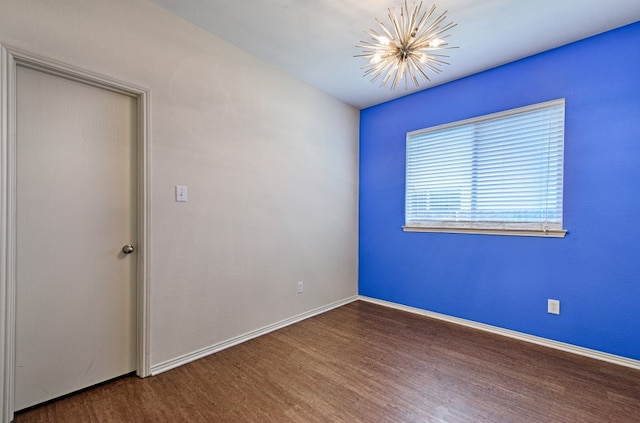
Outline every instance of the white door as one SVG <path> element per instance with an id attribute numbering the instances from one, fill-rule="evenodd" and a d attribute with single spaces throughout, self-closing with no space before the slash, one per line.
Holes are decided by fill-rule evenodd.
<path id="1" fill-rule="evenodd" d="M 16 326 L 15 409 L 19 410 L 133 371 L 136 365 L 136 253 L 124 254 L 122 250 L 125 244 L 136 246 L 137 100 L 126 95 L 23 67 L 18 65 L 16 89 Z"/>

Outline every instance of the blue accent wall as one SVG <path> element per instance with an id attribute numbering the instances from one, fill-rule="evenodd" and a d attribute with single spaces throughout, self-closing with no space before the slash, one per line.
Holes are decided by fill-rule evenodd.
<path id="1" fill-rule="evenodd" d="M 359 294 L 640 360 L 640 23 L 634 24 L 361 111 L 360 153 Z M 405 135 L 409 131 L 559 98 L 566 98 L 564 192 L 564 226 L 569 232 L 564 239 L 508 236 L 403 232 L 404 206 Z M 547 298 L 560 299 L 562 312 L 558 317 L 547 313 Z"/>

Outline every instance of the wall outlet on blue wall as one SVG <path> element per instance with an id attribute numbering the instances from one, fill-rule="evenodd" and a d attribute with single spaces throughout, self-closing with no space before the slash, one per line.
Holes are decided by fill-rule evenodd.
<path id="1" fill-rule="evenodd" d="M 558 315 L 560 314 L 560 301 L 558 300 L 552 299 L 548 299 L 548 313 Z"/>

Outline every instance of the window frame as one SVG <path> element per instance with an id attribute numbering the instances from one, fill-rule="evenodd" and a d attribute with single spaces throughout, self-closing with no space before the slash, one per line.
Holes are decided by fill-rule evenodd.
<path id="1" fill-rule="evenodd" d="M 564 178 L 565 110 L 565 98 L 554 100 L 508 110 L 418 130 L 407 132 L 406 137 L 405 180 L 405 223 L 402 229 L 407 232 L 432 232 L 527 236 L 550 237 L 564 237 L 568 231 L 563 227 Z M 459 128 L 463 130 L 476 124 L 489 122 L 507 117 L 521 115 L 540 110 L 556 108 L 562 107 L 562 135 L 560 147 L 560 158 L 559 162 L 560 174 L 558 182 L 560 183 L 560 211 L 559 224 L 556 220 L 549 228 L 544 222 L 537 221 L 533 222 L 487 221 L 466 220 L 462 219 L 460 221 L 442 220 L 410 221 L 409 216 L 409 163 L 411 159 L 409 149 L 411 140 L 426 134 Z M 477 148 L 478 142 L 473 141 L 470 148 Z M 471 183 L 467 189 L 474 189 Z M 475 169 L 469 173 L 476 173 Z"/>

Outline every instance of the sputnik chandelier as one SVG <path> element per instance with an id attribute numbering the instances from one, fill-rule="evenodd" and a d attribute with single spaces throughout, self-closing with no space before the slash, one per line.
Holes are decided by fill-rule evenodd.
<path id="1" fill-rule="evenodd" d="M 446 11 L 436 18 L 432 20 L 435 10 L 435 5 L 420 15 L 422 7 L 422 0 L 419 5 L 414 4 L 410 12 L 405 1 L 398 16 L 394 7 L 389 10 L 390 28 L 376 18 L 382 32 L 373 29 L 364 32 L 371 37 L 371 41 L 362 41 L 355 47 L 362 48 L 362 54 L 354 56 L 366 58 L 369 62 L 363 66 L 365 76 L 370 76 L 372 84 L 382 78 L 381 87 L 385 86 L 391 81 L 391 90 L 395 89 L 404 78 L 406 90 L 410 78 L 418 88 L 420 79 L 430 81 L 429 73 L 438 74 L 442 72 L 441 66 L 450 64 L 441 59 L 448 57 L 440 52 L 444 50 L 454 48 L 448 45 L 446 41 L 448 31 L 457 25 L 451 22 L 445 24 L 446 16 Z"/>

